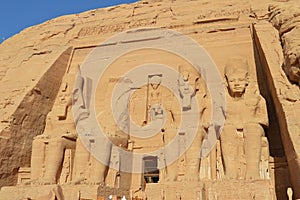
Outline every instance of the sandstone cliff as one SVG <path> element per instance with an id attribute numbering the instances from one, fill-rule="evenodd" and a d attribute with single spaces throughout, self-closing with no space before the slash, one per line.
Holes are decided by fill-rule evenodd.
<path id="1" fill-rule="evenodd" d="M 147 1 L 143 0 L 129 5 L 122 5 L 101 9 L 92 10 L 84 13 L 65 16 L 50 20 L 39 25 L 28 28 L 7 40 L 0 45 L 0 90 L 2 94 L 0 100 L 0 186 L 15 184 L 17 171 L 20 166 L 30 166 L 31 145 L 33 137 L 43 133 L 47 113 L 51 110 L 65 72 L 70 66 L 75 49 L 83 49 L 95 46 L 114 34 L 128 29 L 142 27 L 159 27 L 177 30 L 191 37 L 201 41 L 203 45 L 207 47 L 213 57 L 219 57 L 216 61 L 217 65 L 224 65 L 222 60 L 226 59 L 228 52 L 213 52 L 217 47 L 213 46 L 215 40 L 219 41 L 225 38 L 223 49 L 228 45 L 232 45 L 232 37 L 236 36 L 246 43 L 248 38 L 245 33 L 245 29 L 249 29 L 254 22 L 267 21 L 269 17 L 268 8 L 270 3 L 278 2 L 269 0 L 262 1 L 256 0 L 250 3 L 245 0 L 240 1 L 234 0 L 225 2 L 221 0 L 214 1 L 186 0 L 152 0 Z M 297 46 L 300 42 L 297 38 L 298 28 L 299 9 L 291 16 L 282 14 L 277 17 L 274 26 L 279 29 L 285 57 L 285 70 L 292 81 L 299 82 L 299 50 Z M 293 101 L 300 100 L 296 95 Z M 293 141 L 299 140 L 299 136 Z M 235 32 L 234 36 L 229 34 Z M 299 115 L 299 111 L 295 115 Z"/>

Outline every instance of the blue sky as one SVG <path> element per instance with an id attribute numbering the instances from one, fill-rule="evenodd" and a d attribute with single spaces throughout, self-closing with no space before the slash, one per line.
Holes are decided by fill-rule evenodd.
<path id="1" fill-rule="evenodd" d="M 93 9 L 126 3 L 131 3 L 139 0 L 4 0 L 1 2 L 0 15 L 0 44 L 4 40 L 10 37 L 24 29 L 30 26 L 35 25 L 56 17 L 68 14 L 78 13 Z"/>

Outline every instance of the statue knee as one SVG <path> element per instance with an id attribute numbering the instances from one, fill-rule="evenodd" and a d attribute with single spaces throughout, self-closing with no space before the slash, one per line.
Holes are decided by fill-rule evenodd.
<path id="1" fill-rule="evenodd" d="M 244 132 L 244 136 L 245 138 L 250 137 L 263 137 L 264 135 L 264 131 L 263 127 L 259 124 L 247 124 L 249 125 L 245 125 Z"/>
<path id="2" fill-rule="evenodd" d="M 44 142 L 42 140 L 38 138 L 34 138 L 34 140 L 32 142 L 32 146 L 33 148 L 38 147 L 40 147 L 42 142 Z"/>
<path id="3" fill-rule="evenodd" d="M 59 137 L 55 137 L 57 138 L 52 138 L 49 142 L 49 143 L 51 146 L 60 147 L 63 145 L 63 138 Z"/>
<path id="4" fill-rule="evenodd" d="M 227 125 L 223 127 L 222 132 L 220 136 L 221 143 L 235 143 L 236 133 L 236 129 L 235 127 L 230 125 Z"/>

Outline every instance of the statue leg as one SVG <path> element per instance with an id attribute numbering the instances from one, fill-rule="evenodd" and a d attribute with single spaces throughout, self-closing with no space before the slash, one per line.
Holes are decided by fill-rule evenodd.
<path id="1" fill-rule="evenodd" d="M 87 179 L 87 169 L 88 167 L 90 154 L 84 146 L 81 140 L 78 138 L 76 142 L 75 161 L 74 160 L 75 165 L 75 169 L 74 170 L 75 174 L 75 178 L 71 181 L 74 183 L 79 183 L 84 180 Z"/>
<path id="2" fill-rule="evenodd" d="M 170 181 L 175 181 L 177 180 L 178 170 L 178 159 L 180 154 L 178 146 L 177 149 L 169 149 L 171 148 L 165 149 L 164 153 L 164 157 L 165 159 L 163 164 L 165 165 L 165 181 L 169 182 Z M 173 161 L 174 158 L 176 158 L 177 159 Z M 167 142 L 170 140 L 166 140 Z"/>
<path id="3" fill-rule="evenodd" d="M 77 142 L 76 146 L 75 159 L 75 179 L 71 182 L 75 183 L 79 183 L 84 180 L 92 184 L 99 184 L 104 183 L 107 173 L 110 159 L 111 149 L 111 144 L 104 145 L 102 146 L 103 148 L 101 152 L 97 151 L 97 152 L 101 153 L 101 161 L 100 161 L 93 156 L 96 156 L 91 153 L 92 149 L 91 148 L 90 151 L 87 150 L 80 139 L 78 139 Z M 90 144 L 93 149 L 93 144 Z"/>
<path id="4" fill-rule="evenodd" d="M 264 131 L 261 125 L 257 124 L 249 124 L 247 125 L 246 125 L 244 130 L 245 144 L 244 149 L 245 147 L 246 167 L 246 179 L 260 179 L 259 166 L 261 156 L 261 152 L 262 136 L 264 135 Z"/>
<path id="5" fill-rule="evenodd" d="M 186 152 L 186 166 L 187 166 L 186 170 L 185 179 L 191 181 L 197 181 L 199 180 L 200 164 L 200 154 L 202 143 L 204 136 L 205 133 L 201 132 L 198 132 L 191 145 L 187 151 Z"/>
<path id="6" fill-rule="evenodd" d="M 236 179 L 237 177 L 237 164 L 238 147 L 237 149 L 238 142 L 236 132 L 236 128 L 232 126 L 228 125 L 223 126 L 223 131 L 221 135 L 221 146 L 222 154 L 224 162 L 225 172 L 226 177 L 232 179 Z"/>
<path id="7" fill-rule="evenodd" d="M 171 164 L 167 166 L 166 167 L 166 181 L 176 181 L 177 179 L 177 168 L 178 170 L 177 164 L 177 160 L 175 161 Z"/>
<path id="8" fill-rule="evenodd" d="M 34 181 L 38 180 L 38 179 L 42 178 L 43 174 L 43 168 L 44 168 L 46 144 L 44 143 L 44 139 L 39 138 L 35 138 L 33 141 L 32 146 L 31 166 L 31 180 Z"/>
<path id="9" fill-rule="evenodd" d="M 46 169 L 45 176 L 43 180 L 44 185 L 45 184 L 56 184 L 57 180 L 58 172 L 61 167 L 63 159 L 65 149 L 68 148 L 74 149 L 75 147 L 75 142 L 71 140 L 64 138 L 58 137 L 50 140 L 48 146 L 48 152 L 46 156 Z"/>
<path id="10" fill-rule="evenodd" d="M 187 167 L 186 175 L 185 176 L 185 180 L 190 181 L 198 181 L 199 179 L 199 172 L 200 164 L 200 160 L 199 156 L 198 158 L 194 157 L 196 158 L 188 158 L 187 156 L 187 162 L 189 163 Z M 197 154 L 199 154 L 199 151 L 197 151 Z"/>
<path id="11" fill-rule="evenodd" d="M 111 157 L 112 149 L 112 143 L 104 140 L 103 145 L 102 143 L 101 149 L 99 149 L 95 146 L 92 145 L 92 149 L 95 149 L 94 152 L 97 152 L 98 155 L 92 156 L 91 159 L 92 167 L 91 174 L 89 178 L 89 182 L 92 184 L 103 184 L 105 183 L 105 179 L 107 175 L 109 167 Z M 113 137 L 109 140 L 113 141 Z"/>
<path id="12" fill-rule="evenodd" d="M 91 159 L 91 163 L 92 169 L 91 167 L 91 172 L 90 176 L 88 180 L 90 184 L 103 184 L 105 183 L 105 179 L 107 175 L 109 166 L 109 164 L 103 163 L 104 162 L 98 160 L 94 157 L 92 155 Z M 107 159 L 108 161 L 109 163 L 109 159 Z M 107 156 L 109 156 L 108 154 Z"/>

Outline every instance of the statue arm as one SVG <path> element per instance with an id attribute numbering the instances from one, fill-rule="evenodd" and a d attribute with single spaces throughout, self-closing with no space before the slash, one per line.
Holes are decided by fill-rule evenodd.
<path id="1" fill-rule="evenodd" d="M 209 98 L 205 97 L 203 100 L 203 105 L 201 105 L 200 110 L 200 116 L 201 114 L 200 118 L 201 124 L 203 128 L 208 129 L 210 125 L 211 117 L 211 108 L 209 100 Z"/>
<path id="2" fill-rule="evenodd" d="M 258 119 L 259 124 L 266 126 L 268 126 L 269 125 L 268 116 L 267 108 L 265 99 L 261 96 L 259 96 L 258 107 L 257 105 L 256 115 Z"/>
<path id="3" fill-rule="evenodd" d="M 76 140 L 78 136 L 76 130 L 75 133 L 70 133 L 64 134 L 60 137 L 65 138 L 71 140 Z"/>

